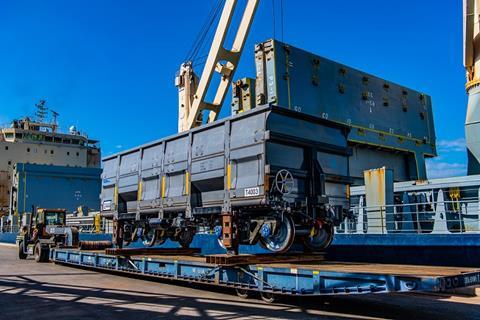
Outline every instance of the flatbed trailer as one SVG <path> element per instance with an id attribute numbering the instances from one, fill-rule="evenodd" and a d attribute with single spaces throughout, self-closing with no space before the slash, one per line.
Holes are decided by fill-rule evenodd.
<path id="1" fill-rule="evenodd" d="M 243 263 L 238 259 L 233 263 L 212 256 L 190 255 L 167 255 L 119 255 L 107 254 L 103 251 L 84 251 L 72 249 L 52 249 L 50 257 L 52 262 L 81 267 L 93 270 L 119 273 L 125 275 L 135 275 L 158 279 L 166 279 L 231 288 L 236 290 L 238 295 L 245 297 L 252 292 L 259 292 L 263 300 L 273 302 L 276 295 L 311 296 L 379 293 L 404 292 L 439 292 L 466 287 L 480 285 L 480 269 L 468 268 L 383 264 L 336 262 L 305 257 L 298 262 L 251 263 L 247 255 Z M 225 263 L 211 263 L 211 261 L 225 261 Z M 264 258 L 258 261 L 269 261 Z M 289 261 L 288 257 L 283 261 Z"/>

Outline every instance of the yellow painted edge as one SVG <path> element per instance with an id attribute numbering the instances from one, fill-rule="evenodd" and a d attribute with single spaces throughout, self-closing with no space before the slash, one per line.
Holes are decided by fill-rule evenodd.
<path id="1" fill-rule="evenodd" d="M 190 187 L 189 189 L 189 184 L 190 180 L 189 177 L 190 175 L 188 171 L 185 171 L 185 195 L 189 195 Z"/>
<path id="2" fill-rule="evenodd" d="M 137 201 L 143 200 L 142 199 L 143 184 L 141 180 L 138 184 L 138 186 Z"/>
<path id="3" fill-rule="evenodd" d="M 465 87 L 467 91 L 472 87 L 476 85 L 480 84 L 480 79 L 475 79 L 466 83 Z"/>
<path id="4" fill-rule="evenodd" d="M 161 187 L 161 197 L 164 198 L 165 196 L 165 191 L 166 181 L 166 177 L 164 176 L 162 176 Z"/>
<path id="5" fill-rule="evenodd" d="M 231 164 L 228 164 L 227 167 L 227 190 L 230 190 L 231 188 Z"/>
<path id="6" fill-rule="evenodd" d="M 118 185 L 115 185 L 114 190 L 114 203 L 116 207 L 118 204 Z"/>

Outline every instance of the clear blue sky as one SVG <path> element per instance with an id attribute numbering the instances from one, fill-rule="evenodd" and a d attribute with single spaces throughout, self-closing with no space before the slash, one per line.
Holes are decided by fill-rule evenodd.
<path id="1" fill-rule="evenodd" d="M 48 0 L 42 1 L 0 0 L 0 124 L 33 112 L 33 105 L 39 98 L 46 98 L 50 106 L 61 114 L 61 125 L 65 128 L 72 124 L 100 141 L 105 155 L 175 133 L 177 125 L 177 91 L 173 82 L 175 73 L 186 55 L 212 6 L 217 1 L 103 0 Z M 370 0 L 318 1 L 285 0 L 284 40 L 291 44 L 432 95 L 440 158 L 430 163 L 431 176 L 462 174 L 465 170 L 465 156 L 463 151 L 464 123 L 466 103 L 464 70 L 462 64 L 462 14 L 461 1 L 415 0 L 394 1 Z M 254 76 L 253 55 L 254 44 L 273 37 L 272 0 L 263 0 L 260 4 L 236 77 Z M 275 36 L 280 37 L 278 24 Z M 280 0 L 276 0 L 278 12 Z"/>

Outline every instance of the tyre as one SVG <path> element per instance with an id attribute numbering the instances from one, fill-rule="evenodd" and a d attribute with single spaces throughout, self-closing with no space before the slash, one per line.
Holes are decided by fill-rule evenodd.
<path id="1" fill-rule="evenodd" d="M 28 255 L 25 252 L 24 254 L 23 245 L 23 241 L 21 241 L 19 242 L 18 251 L 18 255 L 19 259 L 24 260 L 26 259 Z"/>
<path id="2" fill-rule="evenodd" d="M 44 262 L 48 262 L 49 260 L 49 251 L 48 247 L 42 246 L 40 242 L 38 242 L 35 246 L 34 251 L 34 255 L 35 261 L 39 263 Z"/>

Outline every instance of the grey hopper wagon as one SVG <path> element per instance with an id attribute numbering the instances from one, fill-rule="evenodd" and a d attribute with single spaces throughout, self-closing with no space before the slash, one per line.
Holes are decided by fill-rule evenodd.
<path id="1" fill-rule="evenodd" d="M 295 242 L 302 242 L 308 250 L 321 251 L 330 244 L 333 236 L 333 227 L 341 221 L 348 209 L 349 167 L 348 163 L 351 152 L 347 144 L 348 127 L 330 122 L 323 119 L 273 106 L 261 106 L 249 111 L 105 158 L 104 165 L 102 195 L 102 214 L 114 220 L 114 240 L 119 247 L 139 238 L 147 245 L 159 244 L 169 238 L 187 247 L 198 229 L 213 231 L 218 237 L 220 244 L 235 252 L 239 244 L 259 244 L 274 252 L 284 252 Z"/>

